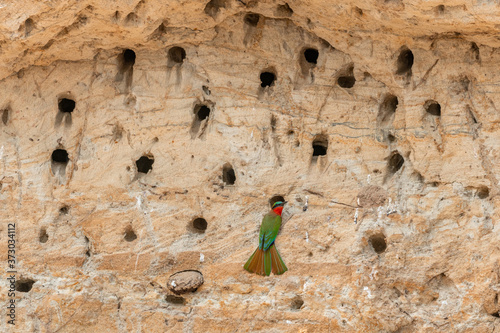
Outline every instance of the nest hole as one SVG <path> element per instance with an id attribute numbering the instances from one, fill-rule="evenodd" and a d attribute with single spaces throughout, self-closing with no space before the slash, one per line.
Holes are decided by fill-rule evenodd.
<path id="1" fill-rule="evenodd" d="M 43 228 L 40 230 L 39 237 L 39 242 L 42 243 L 46 243 L 48 241 L 49 237 L 47 233 L 45 228 Z"/>
<path id="2" fill-rule="evenodd" d="M 168 58 L 174 63 L 178 64 L 182 64 L 184 61 L 186 57 L 186 52 L 184 48 L 175 46 L 169 49 L 168 54 Z"/>
<path id="3" fill-rule="evenodd" d="M 310 64 L 316 65 L 317 64 L 317 60 L 319 56 L 319 52 L 317 49 L 313 48 L 308 48 L 304 50 L 303 54 L 306 61 Z"/>
<path id="4" fill-rule="evenodd" d="M 222 176 L 223 182 L 227 185 L 234 185 L 236 178 L 235 172 L 231 164 L 227 163 L 223 166 L 223 169 Z"/>
<path id="5" fill-rule="evenodd" d="M 7 108 L 2 111 L 2 123 L 5 125 L 7 125 L 9 118 L 9 110 L 10 112 L 9 108 Z"/>
<path id="6" fill-rule="evenodd" d="M 303 300 L 300 296 L 296 296 L 292 301 L 290 306 L 292 310 L 300 310 L 303 305 L 304 305 L 304 301 Z"/>
<path id="7" fill-rule="evenodd" d="M 273 207 L 274 203 L 279 201 L 284 202 L 285 202 L 285 201 L 284 197 L 280 195 L 276 195 L 269 199 L 269 203 L 271 208 Z"/>
<path id="8" fill-rule="evenodd" d="M 166 298 L 165 298 L 168 303 L 178 305 L 182 305 L 186 303 L 186 299 L 180 296 L 172 295 L 167 295 Z"/>
<path id="9" fill-rule="evenodd" d="M 26 37 L 29 36 L 32 31 L 35 27 L 35 23 L 34 23 L 33 19 L 29 18 L 25 20 L 24 25 L 25 31 L 25 35 Z"/>
<path id="10" fill-rule="evenodd" d="M 404 158 L 397 152 L 393 152 L 391 156 L 388 161 L 388 166 L 387 164 L 389 174 L 392 175 L 396 173 L 396 172 L 400 170 L 404 163 Z"/>
<path id="11" fill-rule="evenodd" d="M 485 199 L 489 197 L 489 192 L 490 194 L 489 188 L 485 186 L 481 186 L 477 191 L 477 197 L 481 199 Z"/>
<path id="12" fill-rule="evenodd" d="M 196 105 L 194 109 L 194 112 L 198 120 L 201 121 L 207 119 L 209 116 L 211 111 L 209 107 L 206 105 Z"/>
<path id="13" fill-rule="evenodd" d="M 424 105 L 424 107 L 427 113 L 433 116 L 441 117 L 441 108 L 440 104 L 435 101 L 431 100 L 428 100 Z"/>
<path id="14" fill-rule="evenodd" d="M 255 27 L 257 26 L 260 19 L 260 15 L 258 14 L 253 13 L 249 13 L 245 15 L 244 20 L 245 24 L 249 25 L 250 26 Z"/>
<path id="15" fill-rule="evenodd" d="M 261 88 L 270 87 L 275 84 L 274 83 L 276 79 L 276 75 L 272 72 L 266 71 L 260 74 Z"/>
<path id="16" fill-rule="evenodd" d="M 355 84 L 356 80 L 354 76 L 340 76 L 337 81 L 338 85 L 343 88 L 352 88 Z"/>
<path id="17" fill-rule="evenodd" d="M 313 157 L 318 156 L 324 156 L 327 154 L 328 144 L 328 140 L 325 136 L 321 135 L 316 137 L 313 141 L 312 145 L 313 149 Z"/>
<path id="18" fill-rule="evenodd" d="M 58 164 L 63 164 L 65 167 L 69 161 L 69 156 L 66 150 L 62 149 L 58 149 L 54 150 L 51 156 L 52 162 Z"/>
<path id="19" fill-rule="evenodd" d="M 397 60 L 397 69 L 396 74 L 401 75 L 405 74 L 410 73 L 411 70 L 414 62 L 414 56 L 411 50 L 407 49 L 403 49 L 400 53 Z"/>
<path id="20" fill-rule="evenodd" d="M 33 279 L 26 278 L 22 278 L 22 279 L 17 280 L 15 284 L 15 290 L 21 292 L 27 292 L 31 291 L 32 287 L 35 282 Z"/>
<path id="21" fill-rule="evenodd" d="M 59 210 L 59 214 L 62 215 L 67 215 L 69 213 L 70 207 L 66 205 L 62 206 Z"/>
<path id="22" fill-rule="evenodd" d="M 378 233 L 369 237 L 369 242 L 374 251 L 379 254 L 384 253 L 387 247 L 386 238 L 384 234 L 382 233 Z"/>
<path id="23" fill-rule="evenodd" d="M 136 161 L 137 172 L 146 174 L 150 171 L 152 170 L 152 166 L 154 162 L 154 158 L 153 156 L 149 156 L 145 155 L 141 157 Z"/>
<path id="24" fill-rule="evenodd" d="M 130 49 L 127 49 L 123 51 L 122 55 L 123 67 L 129 68 L 133 66 L 135 64 L 136 56 L 135 51 L 134 51 Z"/>
<path id="25" fill-rule="evenodd" d="M 207 127 L 209 118 L 211 113 L 211 104 L 206 105 L 208 104 L 199 104 L 195 105 L 193 110 L 194 116 L 190 131 L 191 133 L 191 137 L 194 138 L 198 135 L 203 135 Z M 197 134 L 200 132 L 202 134 Z"/>
<path id="26" fill-rule="evenodd" d="M 378 120 L 379 125 L 384 126 L 391 124 L 393 119 L 395 115 L 396 110 L 399 103 L 397 97 L 391 94 L 390 94 L 386 96 L 381 104 L 379 109 Z"/>
<path id="27" fill-rule="evenodd" d="M 197 218 L 195 218 L 192 222 L 192 226 L 196 232 L 201 233 L 205 233 L 206 230 L 208 225 L 207 221 L 203 218 L 199 217 Z"/>
<path id="28" fill-rule="evenodd" d="M 137 236 L 133 229 L 129 226 L 125 231 L 124 238 L 127 242 L 131 242 L 137 239 Z"/>
<path id="29" fill-rule="evenodd" d="M 76 104 L 76 103 L 74 100 L 66 98 L 63 98 L 59 100 L 58 105 L 59 111 L 65 113 L 70 113 L 74 111 Z"/>

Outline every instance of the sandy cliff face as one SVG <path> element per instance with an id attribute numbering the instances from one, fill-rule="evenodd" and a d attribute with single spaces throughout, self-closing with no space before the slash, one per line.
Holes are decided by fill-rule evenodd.
<path id="1" fill-rule="evenodd" d="M 500 132 L 498 5 L 495 1 L 345 1 L 336 5 L 328 1 L 141 1 L 118 5 L 113 1 L 46 1 L 7 3 L 0 10 L 0 117 L 0 204 L 2 260 L 7 263 L 7 223 L 17 222 L 17 330 L 21 332 L 420 332 L 489 332 L 498 330 L 500 277 L 497 221 L 499 216 Z M 262 277 L 249 274 L 241 268 L 256 247 L 261 218 L 269 209 L 269 200 L 279 195 L 286 199 L 283 228 L 275 243 L 290 270 L 281 276 Z M 169 276 L 184 269 L 201 271 L 205 283 L 194 292 L 177 295 L 168 290 Z M 12 330 L 4 315 L 0 323 L 1 331 Z M 7 305 L 6 287 L 0 297 Z"/>

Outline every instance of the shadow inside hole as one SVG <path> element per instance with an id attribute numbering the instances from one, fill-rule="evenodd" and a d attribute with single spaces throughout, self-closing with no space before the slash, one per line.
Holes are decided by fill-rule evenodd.
<path id="1" fill-rule="evenodd" d="M 196 107 L 195 109 L 195 113 L 197 117 L 198 120 L 200 121 L 204 120 L 209 117 L 210 113 L 210 109 L 208 106 L 204 105 L 201 105 Z"/>
<path id="2" fill-rule="evenodd" d="M 49 237 L 46 231 L 47 230 L 43 228 L 40 230 L 39 237 L 39 242 L 41 243 L 45 243 L 47 242 Z"/>
<path id="3" fill-rule="evenodd" d="M 208 226 L 208 224 L 206 220 L 203 218 L 199 217 L 195 219 L 194 219 L 192 223 L 193 230 L 199 233 L 205 233 L 206 230 Z"/>
<path id="4" fill-rule="evenodd" d="M 137 239 L 137 236 L 134 231 L 130 226 L 129 228 L 127 228 L 124 235 L 124 239 L 128 242 L 131 242 Z"/>
<path id="5" fill-rule="evenodd" d="M 485 186 L 483 186 L 479 188 L 477 192 L 477 197 L 481 199 L 485 199 L 489 197 L 489 188 Z"/>
<path id="6" fill-rule="evenodd" d="M 227 185 L 234 185 L 236 178 L 235 172 L 231 164 L 227 163 L 223 165 L 223 172 L 222 176 L 223 182 Z"/>
<path id="7" fill-rule="evenodd" d="M 260 74 L 261 88 L 264 88 L 273 86 L 276 78 L 276 76 L 274 73 L 266 71 L 267 72 L 263 72 Z"/>
<path id="8" fill-rule="evenodd" d="M 400 53 L 397 60 L 397 69 L 396 74 L 400 75 L 407 74 L 407 73 L 411 74 L 411 72 L 410 72 L 414 62 L 414 56 L 411 50 L 407 49 L 403 49 Z"/>
<path id="9" fill-rule="evenodd" d="M 352 88 L 354 85 L 356 81 L 355 77 L 353 76 L 340 76 L 337 81 L 338 85 L 343 88 Z"/>
<path id="10" fill-rule="evenodd" d="M 115 78 L 116 81 L 122 81 L 125 77 L 125 85 L 127 89 L 131 87 L 132 83 L 133 75 L 133 68 L 136 60 L 136 56 L 135 51 L 130 49 L 126 49 L 119 55 L 118 59 L 119 65 L 119 69 L 117 74 Z"/>
<path id="11" fill-rule="evenodd" d="M 299 296 L 297 296 L 293 299 L 292 300 L 290 308 L 293 310 L 300 310 L 304 303 L 303 299 Z"/>
<path id="12" fill-rule="evenodd" d="M 312 144 L 313 150 L 313 158 L 319 156 L 324 156 L 327 154 L 328 144 L 328 140 L 325 135 L 320 135 L 315 137 Z"/>
<path id="13" fill-rule="evenodd" d="M 55 150 L 54 150 L 51 156 L 51 168 L 53 175 L 59 175 L 64 176 L 65 174 L 66 167 L 69 161 L 69 157 L 67 151 L 63 149 L 57 149 Z"/>
<path id="14" fill-rule="evenodd" d="M 130 68 L 135 64 L 136 56 L 135 51 L 134 51 L 130 49 L 126 49 L 122 54 L 122 70 L 126 70 Z"/>
<path id="15" fill-rule="evenodd" d="M 91 253 L 90 248 L 91 246 L 89 238 L 86 236 L 84 236 L 84 238 L 86 249 L 85 255 L 88 259 L 89 258 L 91 257 Z"/>
<path id="16" fill-rule="evenodd" d="M 404 163 L 404 158 L 397 152 L 393 152 L 391 156 L 388 161 L 388 165 L 387 166 L 389 175 L 393 175 L 394 174 L 398 171 L 400 170 Z"/>
<path id="17" fill-rule="evenodd" d="M 2 123 L 5 125 L 7 125 L 9 118 L 9 110 L 10 112 L 9 108 L 7 108 L 2 111 Z"/>
<path id="18" fill-rule="evenodd" d="M 387 247 L 385 235 L 381 233 L 380 233 L 370 236 L 369 241 L 369 242 L 374 251 L 379 254 L 385 252 L 385 251 Z"/>
<path id="19" fill-rule="evenodd" d="M 260 15 L 258 14 L 253 13 L 249 13 L 245 15 L 244 20 L 245 24 L 246 24 L 252 27 L 256 27 L 257 26 L 260 19 Z"/>
<path id="20" fill-rule="evenodd" d="M 66 98 L 63 98 L 59 100 L 58 104 L 58 108 L 60 112 L 65 113 L 70 113 L 74 111 L 76 104 L 76 103 L 74 100 Z"/>
<path id="21" fill-rule="evenodd" d="M 32 287 L 35 282 L 33 279 L 25 278 L 21 278 L 15 282 L 15 290 L 21 292 L 29 292 L 32 288 Z"/>
<path id="22" fill-rule="evenodd" d="M 136 165 L 138 173 L 142 173 L 146 174 L 150 171 L 152 170 L 152 166 L 154 162 L 154 158 L 151 156 L 147 156 L 145 155 L 141 157 L 136 161 Z"/>
<path id="23" fill-rule="evenodd" d="M 445 10 L 445 6 L 443 5 L 439 5 L 435 7 L 435 11 L 439 14 L 444 14 Z"/>
<path id="24" fill-rule="evenodd" d="M 429 100 L 424 105 L 424 107 L 427 113 L 433 116 L 437 116 L 437 117 L 441 116 L 441 108 L 440 104 L 435 101 Z"/>
<path id="25" fill-rule="evenodd" d="M 170 65 L 181 64 L 183 63 L 186 57 L 186 53 L 185 49 L 181 47 L 176 46 L 171 48 L 170 48 L 168 52 L 168 57 Z"/>
<path id="26" fill-rule="evenodd" d="M 318 143 L 313 143 L 313 156 L 322 156 L 326 155 L 327 151 L 327 147 L 325 145 Z"/>
<path id="27" fill-rule="evenodd" d="M 337 83 L 340 87 L 349 89 L 353 87 L 356 81 L 355 77 L 354 76 L 354 68 L 353 64 L 349 64 L 344 70 L 342 70 L 337 80 Z"/>
<path id="28" fill-rule="evenodd" d="M 34 23 L 33 19 L 29 18 L 24 22 L 25 33 L 25 37 L 29 36 L 32 31 L 35 27 L 35 23 Z"/>
<path id="29" fill-rule="evenodd" d="M 284 202 L 285 202 L 285 201 L 284 197 L 280 195 L 276 195 L 269 199 L 269 203 L 271 208 L 273 207 L 274 203 L 279 201 Z"/>
<path id="30" fill-rule="evenodd" d="M 316 49 L 312 48 L 308 48 L 304 50 L 303 54 L 304 58 L 308 63 L 312 65 L 316 65 L 317 64 L 317 60 L 319 55 L 319 51 Z"/>
<path id="31" fill-rule="evenodd" d="M 299 63 L 301 71 L 302 76 L 306 77 L 311 84 L 314 80 L 314 75 L 312 71 L 316 66 L 319 55 L 319 51 L 314 48 L 304 48 L 301 52 L 299 59 Z"/>
<path id="32" fill-rule="evenodd" d="M 66 205 L 62 206 L 59 210 L 60 215 L 67 215 L 69 213 L 70 207 Z"/>
<path id="33" fill-rule="evenodd" d="M 211 110 L 209 106 L 204 104 L 199 104 L 194 107 L 193 112 L 195 115 L 191 128 L 191 134 L 192 138 L 196 137 L 201 127 L 201 134 L 203 134 L 205 129 L 207 125 L 207 121 L 204 120 L 208 120 L 211 112 Z"/>
<path id="34" fill-rule="evenodd" d="M 379 112 L 377 117 L 377 121 L 379 126 L 386 127 L 392 125 L 392 121 L 393 121 L 398 104 L 398 99 L 396 96 L 389 94 L 384 99 L 379 108 Z"/>
<path id="35" fill-rule="evenodd" d="M 469 56 L 470 62 L 481 62 L 480 51 L 478 45 L 474 42 L 472 42 L 469 50 L 467 53 Z"/>
<path id="36" fill-rule="evenodd" d="M 186 303 L 186 302 L 185 298 L 179 296 L 173 295 L 167 295 L 165 299 L 168 303 L 178 305 L 182 305 Z"/>

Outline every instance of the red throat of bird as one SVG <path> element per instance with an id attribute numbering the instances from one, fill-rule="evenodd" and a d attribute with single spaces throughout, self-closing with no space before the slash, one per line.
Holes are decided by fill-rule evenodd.
<path id="1" fill-rule="evenodd" d="M 282 205 L 281 207 L 277 207 L 272 210 L 277 214 L 281 216 L 283 208 Z"/>

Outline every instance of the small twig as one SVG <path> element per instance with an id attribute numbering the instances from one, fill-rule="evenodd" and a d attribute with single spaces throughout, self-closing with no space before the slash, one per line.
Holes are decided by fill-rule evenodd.
<path id="1" fill-rule="evenodd" d="M 307 189 L 305 191 L 311 194 L 316 195 L 322 197 L 324 197 L 321 193 L 317 192 Z"/>
<path id="2" fill-rule="evenodd" d="M 338 202 L 331 200 L 332 203 L 334 203 L 350 207 L 356 209 L 360 208 L 361 207 L 354 206 L 347 204 L 339 202 Z"/>

